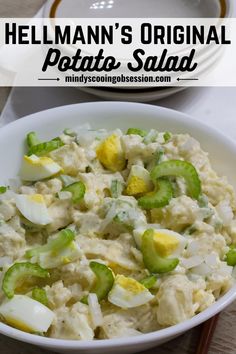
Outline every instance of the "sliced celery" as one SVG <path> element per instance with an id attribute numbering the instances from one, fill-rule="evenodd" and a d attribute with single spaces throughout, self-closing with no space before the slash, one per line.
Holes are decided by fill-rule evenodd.
<path id="1" fill-rule="evenodd" d="M 4 194 L 7 190 L 7 187 L 3 186 L 0 186 L 0 194 Z"/>
<path id="2" fill-rule="evenodd" d="M 2 289 L 5 294 L 8 298 L 12 298 L 14 295 L 15 288 L 16 288 L 18 284 L 29 277 L 36 277 L 45 278 L 50 276 L 48 271 L 42 268 L 38 265 L 36 264 L 32 264 L 28 262 L 23 262 L 21 263 L 16 263 L 9 268 L 5 274 L 2 283 Z"/>
<path id="3" fill-rule="evenodd" d="M 76 204 L 80 202 L 84 196 L 86 191 L 86 188 L 83 182 L 79 181 L 80 182 L 75 182 L 65 187 L 60 191 L 64 191 L 69 192 L 72 194 L 72 200 L 74 204 Z"/>
<path id="4" fill-rule="evenodd" d="M 44 156 L 51 152 L 52 151 L 57 149 L 64 145 L 60 138 L 56 138 L 52 140 L 47 142 L 43 142 L 36 145 L 31 146 L 29 149 L 28 154 L 29 156 L 33 155 L 40 156 Z"/>
<path id="5" fill-rule="evenodd" d="M 160 256 L 157 251 L 155 246 L 154 235 L 154 231 L 153 229 L 149 229 L 143 234 L 142 238 L 141 249 L 143 256 L 143 261 L 146 268 L 152 273 L 166 273 L 171 271 L 174 270 L 179 263 L 179 260 L 176 258 L 165 258 Z"/>
<path id="6" fill-rule="evenodd" d="M 147 209 L 159 208 L 163 207 L 168 204 L 171 199 L 173 195 L 172 187 L 171 183 L 167 180 L 163 179 L 159 179 L 156 183 L 156 186 L 155 191 L 149 193 L 142 197 L 138 199 L 138 203 L 141 208 L 149 210 Z"/>
<path id="7" fill-rule="evenodd" d="M 97 295 L 98 301 L 100 301 L 106 298 L 113 285 L 114 281 L 114 276 L 112 270 L 107 267 L 106 265 L 93 261 L 90 262 L 90 267 L 91 269 L 94 273 L 96 277 L 96 281 L 95 284 L 90 291 L 90 293 L 94 293 Z M 87 304 L 87 296 L 83 298 L 80 301 Z"/>
<path id="8" fill-rule="evenodd" d="M 41 303 L 46 306 L 48 305 L 48 301 L 47 294 L 45 290 L 41 288 L 34 288 L 32 291 L 32 298 L 37 301 Z"/>
<path id="9" fill-rule="evenodd" d="M 157 180 L 158 178 L 172 176 L 179 177 L 183 177 L 185 180 L 188 194 L 193 198 L 198 199 L 201 193 L 201 182 L 199 178 L 198 174 L 194 166 L 190 163 L 185 161 L 179 160 L 168 160 L 170 161 L 165 161 L 156 166 L 151 172 L 151 176 L 152 180 Z"/>
<path id="10" fill-rule="evenodd" d="M 57 253 L 69 245 L 75 238 L 75 234 L 69 229 L 63 229 L 65 230 L 61 230 L 56 238 L 49 240 L 46 244 L 42 246 L 36 247 L 27 251 L 26 252 L 25 256 L 27 257 L 25 258 L 31 258 L 41 253 L 50 252 L 50 251 L 54 253 L 55 254 Z"/>
<path id="11" fill-rule="evenodd" d="M 28 147 L 31 148 L 36 145 L 40 143 L 40 142 L 35 132 L 30 132 L 29 134 L 28 132 L 26 139 Z"/>
<path id="12" fill-rule="evenodd" d="M 138 135 L 142 137 L 144 137 L 148 134 L 146 130 L 144 130 L 137 128 L 129 128 L 127 131 L 126 135 Z"/>
<path id="13" fill-rule="evenodd" d="M 157 277 L 154 275 L 150 275 L 152 276 L 149 276 L 141 280 L 140 283 L 146 287 L 147 289 L 151 289 L 156 283 L 157 281 Z"/>

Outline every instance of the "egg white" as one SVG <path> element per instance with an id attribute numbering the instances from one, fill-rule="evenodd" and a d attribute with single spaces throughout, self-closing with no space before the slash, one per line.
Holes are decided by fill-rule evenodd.
<path id="1" fill-rule="evenodd" d="M 42 195 L 38 194 L 30 195 L 25 195 L 21 194 L 23 195 L 15 195 L 15 200 L 16 206 L 23 216 L 28 220 L 37 225 L 46 225 L 51 223 L 52 219 L 49 214 L 48 210 Z"/>
<path id="2" fill-rule="evenodd" d="M 161 232 L 159 233 L 165 234 L 171 237 L 173 237 L 178 241 L 178 245 L 176 249 L 171 253 L 171 257 L 174 256 L 180 256 L 188 243 L 188 240 L 183 236 L 178 233 L 171 230 L 165 229 L 160 229 L 160 225 L 156 224 L 149 224 L 148 227 L 142 227 L 138 228 L 133 231 L 133 235 L 136 243 L 139 248 L 141 248 L 142 238 L 142 237 L 144 233 L 147 229 L 153 229 L 155 233 Z"/>
<path id="3" fill-rule="evenodd" d="M 142 238 L 143 235 L 145 231 L 149 229 L 153 229 L 156 230 L 160 228 L 160 225 L 158 224 L 147 224 L 147 225 L 139 227 L 133 230 L 133 234 L 134 238 L 136 244 L 139 249 L 141 248 Z"/>
<path id="4" fill-rule="evenodd" d="M 72 262 L 80 258 L 81 258 L 82 253 L 80 247 L 73 241 L 71 244 L 55 254 L 56 253 L 50 252 L 52 251 L 47 252 L 39 253 L 39 255 L 34 257 L 32 257 L 31 262 L 34 263 L 38 263 L 42 268 L 49 269 L 55 268 Z"/>
<path id="5" fill-rule="evenodd" d="M 137 177 L 143 180 L 147 186 L 148 189 L 151 190 L 152 190 L 153 186 L 153 184 L 151 180 L 149 172 L 143 167 L 138 165 L 133 165 L 131 168 L 129 176 L 127 181 L 129 184 L 130 179 L 133 177 Z"/>
<path id="6" fill-rule="evenodd" d="M 108 295 L 108 298 L 109 302 L 119 307 L 124 308 L 132 308 L 140 306 L 147 303 L 153 299 L 155 297 L 150 293 L 151 292 L 138 282 L 136 280 L 137 286 L 140 290 L 136 292 L 137 291 L 134 292 L 130 291 L 121 285 L 118 280 L 119 276 L 116 279 L 112 289 L 111 290 Z M 122 278 L 126 278 L 127 286 L 129 282 L 129 278 L 124 277 Z M 134 279 L 131 280 L 134 281 Z"/>
<path id="7" fill-rule="evenodd" d="M 62 169 L 56 162 L 54 162 L 51 158 L 45 157 L 39 157 L 35 155 L 30 155 L 32 156 L 24 156 L 20 171 L 20 176 L 22 180 L 27 181 L 37 181 L 45 179 L 53 176 L 63 170 Z"/>
<path id="8" fill-rule="evenodd" d="M 165 229 L 159 229 L 154 231 L 164 233 L 167 235 L 173 237 L 178 240 L 179 243 L 175 251 L 171 253 L 171 257 L 174 256 L 178 257 L 179 256 L 181 255 L 188 243 L 188 242 L 187 238 L 183 236 L 178 233 L 171 230 Z"/>
<path id="9" fill-rule="evenodd" d="M 30 298 L 30 297 L 23 295 L 15 295 L 11 300 L 7 301 L 0 306 L 0 313 L 8 324 L 13 326 L 21 330 L 28 332 L 46 332 L 52 323 L 55 316 L 53 312 L 48 308 L 39 302 Z"/>

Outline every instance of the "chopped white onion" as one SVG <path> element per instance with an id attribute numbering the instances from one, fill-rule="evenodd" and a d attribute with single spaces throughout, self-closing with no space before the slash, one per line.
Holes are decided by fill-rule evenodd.
<path id="1" fill-rule="evenodd" d="M 86 149 L 85 152 L 86 158 L 91 161 L 95 159 L 96 157 L 96 151 L 95 151 L 91 149 Z"/>
<path id="2" fill-rule="evenodd" d="M 13 263 L 13 259 L 12 258 L 7 256 L 2 256 L 4 257 L 0 257 L 0 267 L 5 267 L 3 266 L 9 265 Z"/>
<path id="3" fill-rule="evenodd" d="M 75 234 L 77 229 L 75 224 L 71 224 L 67 226 L 67 229 L 69 229 L 74 232 L 75 232 Z"/>
<path id="4" fill-rule="evenodd" d="M 102 140 L 106 138 L 108 135 L 107 131 L 105 130 L 89 130 L 83 129 L 85 130 L 81 130 L 77 131 L 77 140 L 80 145 L 86 147 L 90 146 L 96 139 Z"/>
<path id="5" fill-rule="evenodd" d="M 203 257 L 196 255 L 197 256 L 193 256 L 189 258 L 184 258 L 181 260 L 181 264 L 184 268 L 189 269 L 193 268 L 194 267 L 198 266 L 203 263 L 204 260 Z"/>
<path id="6" fill-rule="evenodd" d="M 212 254 L 205 256 L 205 263 L 210 267 L 216 267 L 218 263 L 218 258 L 216 254 Z"/>
<path id="7" fill-rule="evenodd" d="M 9 186 L 11 190 L 17 193 L 19 189 L 22 185 L 22 180 L 21 182 L 20 178 L 13 178 L 9 179 Z"/>
<path id="8" fill-rule="evenodd" d="M 192 272 L 202 276 L 206 276 L 210 274 L 211 272 L 211 270 L 209 266 L 204 263 L 201 264 L 191 269 Z"/>
<path id="9" fill-rule="evenodd" d="M 187 249 L 187 251 L 188 255 L 193 256 L 197 254 L 199 250 L 200 246 L 200 245 L 199 241 L 195 240 L 191 242 L 189 242 Z"/>
<path id="10" fill-rule="evenodd" d="M 189 137 L 187 141 L 186 139 L 186 142 L 180 146 L 180 150 L 181 152 L 189 154 L 190 152 L 197 151 L 200 147 L 199 142 L 193 138 L 191 137 Z"/>
<path id="11" fill-rule="evenodd" d="M 230 276 L 232 275 L 233 267 L 226 264 L 228 263 L 224 262 L 221 262 L 219 270 L 219 273 L 224 276 Z"/>
<path id="12" fill-rule="evenodd" d="M 29 195 L 35 194 L 35 192 L 34 188 L 27 186 L 21 186 L 20 189 L 20 193 L 24 194 Z"/>
<path id="13" fill-rule="evenodd" d="M 83 255 L 80 261 L 80 265 L 83 266 L 88 266 L 89 264 L 89 260 L 84 256 Z"/>
<path id="14" fill-rule="evenodd" d="M 116 215 L 117 213 L 116 206 L 114 202 L 111 206 L 111 207 L 108 212 L 104 220 L 103 221 L 100 226 L 100 232 L 103 232 L 106 228 L 112 221 Z"/>
<path id="15" fill-rule="evenodd" d="M 214 213 L 213 209 L 206 207 L 202 208 L 200 208 L 198 214 L 199 214 L 199 218 L 202 220 L 206 219 L 214 215 Z"/>
<path id="16" fill-rule="evenodd" d="M 98 301 L 97 295 L 93 293 L 90 293 L 88 296 L 88 300 L 89 310 L 93 325 L 94 329 L 100 326 L 102 326 L 103 322 L 103 317 L 100 305 Z"/>
<path id="17" fill-rule="evenodd" d="M 188 279 L 193 282 L 196 283 L 200 281 L 204 281 L 202 277 L 200 275 L 192 273 L 189 272 L 187 275 Z"/>
<path id="18" fill-rule="evenodd" d="M 60 178 L 65 187 L 77 181 L 76 180 L 76 179 L 68 175 L 60 175 Z"/>
<path id="19" fill-rule="evenodd" d="M 228 200 L 224 200 L 220 202 L 216 207 L 217 212 L 220 218 L 225 226 L 229 226 L 232 221 L 234 217 L 231 207 Z"/>
<path id="20" fill-rule="evenodd" d="M 72 198 L 72 193 L 68 191 L 62 191 L 58 192 L 58 198 L 61 200 L 67 200 Z"/>
<path id="21" fill-rule="evenodd" d="M 5 193 L 1 194 L 0 195 L 0 201 L 7 200 L 9 200 L 14 199 L 16 194 L 14 194 L 16 193 L 10 190 L 7 190 Z"/>

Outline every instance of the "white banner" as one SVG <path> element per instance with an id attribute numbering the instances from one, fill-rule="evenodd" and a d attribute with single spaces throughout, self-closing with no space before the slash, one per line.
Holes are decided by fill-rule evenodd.
<path id="1" fill-rule="evenodd" d="M 94 86 L 104 87 L 145 86 L 151 87 L 164 86 L 236 86 L 236 19 L 166 18 L 135 18 L 107 18 L 57 19 L 39 18 L 29 19 L 9 18 L 0 20 L 0 86 L 79 86 L 83 87 Z"/>

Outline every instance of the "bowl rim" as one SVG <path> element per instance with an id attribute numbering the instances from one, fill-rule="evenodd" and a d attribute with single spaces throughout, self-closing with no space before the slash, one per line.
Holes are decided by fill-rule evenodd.
<path id="1" fill-rule="evenodd" d="M 57 17 L 56 14 L 60 5 L 62 0 L 49 0 L 44 7 L 43 16 L 49 18 L 55 18 Z M 219 3 L 221 8 L 221 13 L 219 17 L 228 18 L 232 17 L 233 9 L 234 9 L 234 5 L 232 0 L 218 0 Z"/>
<path id="2" fill-rule="evenodd" d="M 233 285 L 231 289 L 228 291 L 218 300 L 208 308 L 190 319 L 175 325 L 152 332 L 132 337 L 126 337 L 110 339 L 96 340 L 72 340 L 43 337 L 21 331 L 1 322 L 0 323 L 0 333 L 4 335 L 20 341 L 48 348 L 73 349 L 112 349 L 114 346 L 118 348 L 125 346 L 127 347 L 139 344 L 152 343 L 177 336 L 207 320 L 216 314 L 220 312 L 227 306 L 231 304 L 236 298 L 236 285 Z M 98 102 L 80 103 L 76 104 L 61 106 L 34 113 L 10 123 L 0 128 L 0 136 L 7 133 L 13 129 L 14 130 L 23 123 L 30 122 L 37 119 L 47 120 L 45 113 L 53 112 L 51 119 L 55 122 L 58 120 L 57 112 L 68 114 L 68 108 L 75 112 L 82 106 L 84 107 L 101 106 L 97 109 L 102 109 L 103 105 L 114 109 L 116 107 L 120 109 L 122 104 L 124 109 L 132 108 L 136 109 L 140 107 L 148 113 L 150 112 L 163 113 L 170 116 L 170 119 L 194 128 L 211 131 L 216 136 L 225 140 L 236 150 L 236 142 L 230 137 L 221 132 L 217 129 L 193 118 L 187 114 L 171 109 L 154 105 L 133 102 L 111 101 L 109 102 L 103 101 Z"/>
<path id="3" fill-rule="evenodd" d="M 224 0 L 225 2 L 226 9 L 225 10 L 225 15 L 224 17 L 225 19 L 230 18 L 233 16 L 234 8 L 235 5 L 234 4 L 232 0 Z"/>

